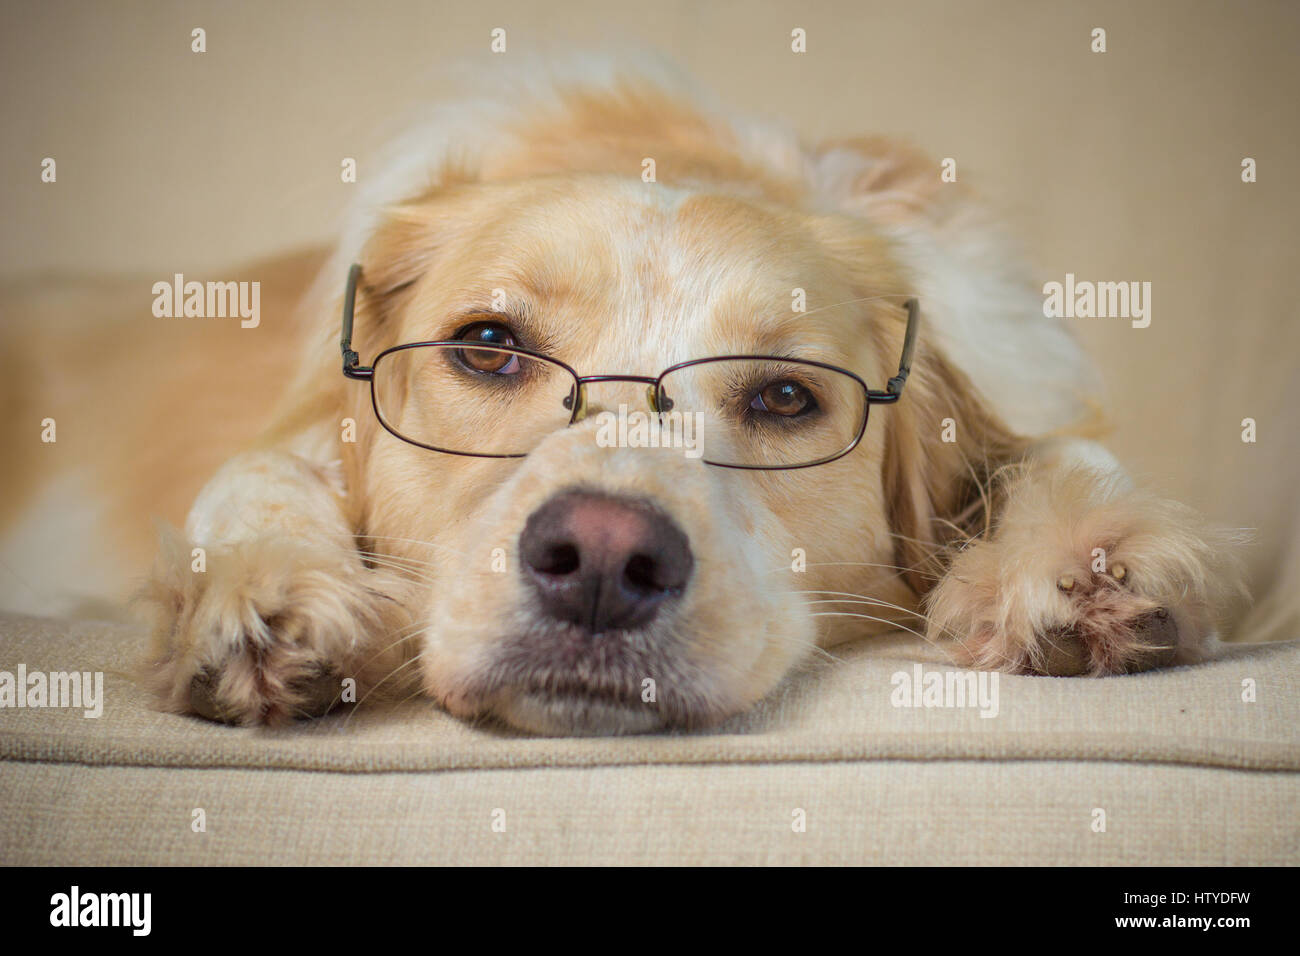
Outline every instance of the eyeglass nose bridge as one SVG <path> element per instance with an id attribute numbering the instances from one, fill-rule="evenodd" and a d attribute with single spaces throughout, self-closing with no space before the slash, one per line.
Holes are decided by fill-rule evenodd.
<path id="1" fill-rule="evenodd" d="M 581 421 L 587 416 L 589 406 L 587 400 L 587 385 L 593 383 L 618 382 L 629 382 L 646 384 L 647 403 L 653 412 L 659 412 L 657 397 L 659 378 L 647 376 L 610 374 L 604 375 L 578 376 L 576 380 L 576 403 L 573 394 L 566 398 L 564 403 L 566 408 L 572 408 L 571 425 Z"/>

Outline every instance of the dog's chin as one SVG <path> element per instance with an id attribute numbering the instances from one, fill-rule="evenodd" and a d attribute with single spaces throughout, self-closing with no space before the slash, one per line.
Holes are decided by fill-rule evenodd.
<path id="1" fill-rule="evenodd" d="M 589 697 L 578 693 L 557 693 L 539 690 L 523 690 L 499 694 L 491 709 L 493 716 L 516 729 L 543 736 L 611 736 L 646 733 L 664 728 L 662 716 L 654 710 L 654 704 Z"/>
<path id="2" fill-rule="evenodd" d="M 593 635 L 568 626 L 540 625 L 485 647 L 475 664 L 458 672 L 439 672 L 436 655 L 426 656 L 426 687 L 453 715 L 470 720 L 491 719 L 523 732 L 549 736 L 606 736 L 639 734 L 663 730 L 689 730 L 713 725 L 739 709 L 714 677 L 691 663 L 688 651 L 680 640 L 658 643 L 644 634 Z"/>

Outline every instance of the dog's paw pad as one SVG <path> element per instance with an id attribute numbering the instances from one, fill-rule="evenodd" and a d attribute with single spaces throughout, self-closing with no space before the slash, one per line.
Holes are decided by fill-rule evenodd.
<path id="1" fill-rule="evenodd" d="M 1039 630 L 1037 642 L 1029 648 L 1021 669 L 1028 672 L 1057 676 L 1096 675 L 1135 672 L 1172 664 L 1178 648 L 1178 627 L 1171 613 L 1140 593 L 1129 564 L 1117 560 L 1104 567 L 1085 571 L 1074 568 L 1060 572 L 1056 579 L 1056 588 L 1064 608 Z"/>
<path id="2" fill-rule="evenodd" d="M 1167 666 L 1173 663 L 1178 647 L 1178 627 L 1166 609 L 1160 608 L 1143 614 L 1108 632 L 1102 633 L 1086 626 L 1048 628 L 1040 637 L 1036 654 L 1031 657 L 1025 669 L 1031 672 L 1054 676 L 1077 676 L 1089 674 L 1130 673 Z"/>
<path id="3" fill-rule="evenodd" d="M 219 702 L 214 684 L 214 672 L 208 669 L 202 669 L 192 677 L 189 689 L 189 710 L 208 720 L 225 723 L 237 723 L 237 716 L 224 709 Z"/>
<path id="4" fill-rule="evenodd" d="M 296 718 L 309 718 L 323 716 L 335 708 L 341 700 L 341 677 L 334 669 L 315 664 L 278 686 L 275 680 L 267 681 L 261 672 L 250 673 L 240 660 L 224 670 L 209 666 L 201 669 L 191 678 L 189 688 L 189 711 L 208 720 L 226 724 L 277 723 Z"/>

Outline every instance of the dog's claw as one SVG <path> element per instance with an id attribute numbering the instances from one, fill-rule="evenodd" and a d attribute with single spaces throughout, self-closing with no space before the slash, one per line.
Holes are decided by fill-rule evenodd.
<path id="1" fill-rule="evenodd" d="M 1075 587 L 1075 581 L 1072 575 L 1066 574 L 1060 577 L 1057 582 L 1058 589 L 1064 592 L 1070 592 Z"/>

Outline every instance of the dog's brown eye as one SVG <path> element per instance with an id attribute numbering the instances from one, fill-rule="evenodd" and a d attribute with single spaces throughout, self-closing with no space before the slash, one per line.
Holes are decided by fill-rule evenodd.
<path id="1" fill-rule="evenodd" d="M 463 349 L 458 352 L 461 362 L 474 371 L 492 374 L 510 375 L 518 373 L 521 367 L 518 355 L 504 351 L 480 349 Z M 513 346 L 517 344 L 509 328 L 500 322 L 479 322 L 465 327 L 455 336 L 459 340 L 497 345 Z"/>
<path id="2" fill-rule="evenodd" d="M 786 380 L 770 383 L 757 393 L 749 404 L 751 409 L 785 417 L 794 417 L 807 413 L 817 406 L 809 390 L 795 382 Z"/>

